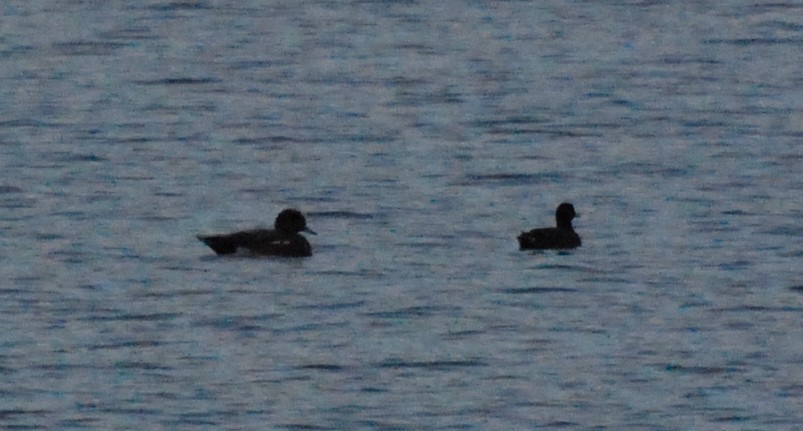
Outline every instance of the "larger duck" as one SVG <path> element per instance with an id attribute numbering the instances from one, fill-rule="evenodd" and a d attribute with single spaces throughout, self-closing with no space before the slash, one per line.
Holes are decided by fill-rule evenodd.
<path id="1" fill-rule="evenodd" d="M 517 239 L 522 250 L 531 249 L 571 249 L 581 246 L 581 240 L 578 234 L 574 230 L 572 224 L 572 220 L 577 216 L 573 205 L 569 203 L 561 203 L 556 210 L 555 216 L 557 226 L 549 228 L 540 228 L 521 233 Z"/>
<path id="2" fill-rule="evenodd" d="M 299 210 L 289 208 L 280 212 L 275 220 L 274 229 L 256 229 L 218 235 L 198 235 L 197 238 L 211 248 L 217 255 L 246 254 L 264 256 L 302 257 L 312 256 L 312 247 L 304 236 L 299 232 L 316 233 L 307 227 L 304 215 Z"/>

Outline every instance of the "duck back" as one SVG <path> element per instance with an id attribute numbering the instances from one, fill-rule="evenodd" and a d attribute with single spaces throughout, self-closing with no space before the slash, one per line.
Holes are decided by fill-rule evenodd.
<path id="1" fill-rule="evenodd" d="M 540 229 L 534 229 L 528 232 L 522 232 L 517 238 L 521 249 L 569 249 L 581 246 L 581 240 L 578 234 L 572 229 L 550 228 L 542 228 Z"/>
<path id="2" fill-rule="evenodd" d="M 211 248 L 218 255 L 228 255 L 243 252 L 254 255 L 296 257 L 305 257 L 312 256 L 312 248 L 307 239 L 298 234 L 283 234 L 274 230 L 264 230 L 256 230 L 244 231 L 223 235 L 198 236 L 198 239 Z"/>

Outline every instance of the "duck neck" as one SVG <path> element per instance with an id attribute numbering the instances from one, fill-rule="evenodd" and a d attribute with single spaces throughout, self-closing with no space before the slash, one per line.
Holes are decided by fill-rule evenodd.
<path id="1" fill-rule="evenodd" d="M 565 220 L 557 219 L 557 227 L 560 229 L 569 230 L 573 230 L 571 220 Z"/>

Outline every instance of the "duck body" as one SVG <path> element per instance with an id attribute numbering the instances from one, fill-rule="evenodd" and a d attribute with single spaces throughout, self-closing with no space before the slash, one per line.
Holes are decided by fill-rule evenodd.
<path id="1" fill-rule="evenodd" d="M 312 248 L 309 242 L 299 232 L 315 233 L 307 227 L 305 218 L 298 210 L 286 209 L 280 213 L 275 222 L 275 229 L 255 229 L 217 235 L 198 235 L 197 238 L 212 249 L 218 255 L 244 254 L 262 256 L 301 257 L 312 256 Z"/>
<path id="2" fill-rule="evenodd" d="M 254 229 L 227 234 L 203 236 L 199 234 L 198 238 L 219 255 L 226 255 L 242 253 L 255 255 L 295 257 L 307 257 L 312 255 L 312 248 L 306 238 L 299 234 L 287 236 L 273 229 Z"/>
<path id="3" fill-rule="evenodd" d="M 582 244 L 580 237 L 574 230 L 571 221 L 576 215 L 573 205 L 568 203 L 563 203 L 556 209 L 556 217 L 557 227 L 533 229 L 527 232 L 523 232 L 517 237 L 521 250 L 534 249 L 570 249 L 578 247 Z"/>
<path id="4" fill-rule="evenodd" d="M 521 249 L 571 249 L 581 246 L 581 240 L 578 234 L 573 230 L 567 230 L 556 228 L 541 228 L 539 229 L 534 229 L 528 232 L 522 232 L 517 238 Z"/>

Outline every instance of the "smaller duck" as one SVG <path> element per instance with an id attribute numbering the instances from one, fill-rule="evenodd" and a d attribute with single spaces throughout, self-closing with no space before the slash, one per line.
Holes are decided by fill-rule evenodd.
<path id="1" fill-rule="evenodd" d="M 220 235 L 198 235 L 197 238 L 211 248 L 219 255 L 228 255 L 243 252 L 251 255 L 293 257 L 307 257 L 313 255 L 311 246 L 305 237 L 298 232 L 316 233 L 307 227 L 305 218 L 301 212 L 295 209 L 288 208 L 280 212 L 275 221 L 273 229 L 255 229 Z"/>
<path id="2" fill-rule="evenodd" d="M 572 224 L 572 220 L 577 216 L 573 205 L 569 203 L 562 203 L 557 207 L 555 216 L 557 227 L 551 228 L 544 228 L 534 229 L 528 232 L 522 232 L 517 238 L 521 249 L 571 249 L 581 246 L 581 240 L 578 234 L 574 230 Z"/>

